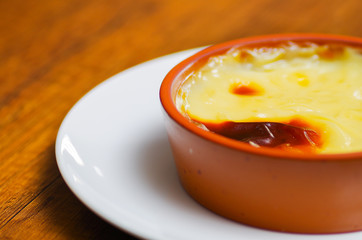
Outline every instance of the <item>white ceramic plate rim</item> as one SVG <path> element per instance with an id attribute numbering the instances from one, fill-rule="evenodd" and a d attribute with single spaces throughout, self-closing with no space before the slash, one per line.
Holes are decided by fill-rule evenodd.
<path id="1" fill-rule="evenodd" d="M 118 74 L 98 85 L 77 102 L 62 122 L 56 140 L 56 158 L 60 173 L 71 190 L 85 205 L 99 216 L 113 225 L 138 237 L 149 239 L 251 239 L 288 240 L 293 239 L 322 240 L 362 239 L 362 232 L 342 234 L 318 235 L 291 234 L 268 231 L 247 226 L 233 222 L 216 215 L 197 204 L 184 192 L 179 183 L 163 124 L 161 109 L 158 97 L 158 90 L 164 76 L 175 64 L 201 49 L 192 49 L 159 58 L 136 66 Z"/>

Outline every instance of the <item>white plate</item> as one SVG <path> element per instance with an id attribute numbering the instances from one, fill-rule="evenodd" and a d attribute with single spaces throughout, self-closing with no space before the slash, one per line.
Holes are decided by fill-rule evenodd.
<path id="1" fill-rule="evenodd" d="M 362 232 L 328 235 L 308 235 L 273 232 L 250 227 L 230 221 L 205 209 L 192 200 L 180 186 L 164 127 L 158 94 L 159 87 L 164 76 L 174 65 L 196 51 L 195 49 L 170 55 L 141 64 L 114 76 L 93 89 L 74 106 L 63 121 L 56 140 L 56 154 L 58 166 L 65 181 L 77 197 L 95 213 L 115 226 L 139 237 L 150 239 L 209 239 L 207 240 L 220 239 L 288 240 L 292 239 L 321 240 L 362 239 Z"/>

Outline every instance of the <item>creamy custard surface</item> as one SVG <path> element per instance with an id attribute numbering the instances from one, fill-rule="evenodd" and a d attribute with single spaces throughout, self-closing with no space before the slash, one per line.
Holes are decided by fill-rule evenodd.
<path id="1" fill-rule="evenodd" d="M 340 45 L 321 45 L 313 43 L 298 43 L 288 42 L 277 46 L 242 49 L 232 49 L 222 55 L 211 57 L 205 65 L 191 74 L 181 86 L 176 98 L 176 104 L 179 111 L 202 127 L 208 126 L 202 123 L 219 124 L 225 122 L 244 123 L 265 122 L 291 124 L 295 122 L 303 122 L 303 129 L 309 129 L 317 133 L 320 138 L 320 144 L 315 145 L 315 153 L 342 153 L 362 151 L 362 53 L 361 49 Z M 250 142 L 255 148 L 259 146 Z"/>

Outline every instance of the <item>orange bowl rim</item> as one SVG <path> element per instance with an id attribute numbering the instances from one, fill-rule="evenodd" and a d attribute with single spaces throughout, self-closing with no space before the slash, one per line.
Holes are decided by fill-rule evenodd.
<path id="1" fill-rule="evenodd" d="M 250 145 L 250 144 L 231 139 L 215 133 L 201 129 L 191 122 L 178 111 L 174 103 L 171 91 L 174 80 L 178 78 L 183 72 L 193 67 L 196 62 L 232 48 L 237 47 L 248 46 L 246 45 L 290 41 L 315 41 L 330 43 L 339 43 L 349 45 L 356 45 L 362 48 L 362 38 L 340 35 L 312 33 L 288 33 L 284 34 L 277 34 L 257 36 L 247 37 L 225 42 L 208 47 L 187 58 L 178 64 L 168 72 L 161 85 L 159 94 L 162 106 L 168 116 L 175 121 L 178 125 L 192 133 L 202 138 L 228 148 L 251 154 L 261 155 L 274 158 L 293 160 L 336 161 L 351 161 L 362 160 L 362 152 L 340 153 L 333 153 L 329 154 L 321 153 L 300 153 L 288 152 L 281 150 L 272 148 L 264 147 L 257 148 Z"/>

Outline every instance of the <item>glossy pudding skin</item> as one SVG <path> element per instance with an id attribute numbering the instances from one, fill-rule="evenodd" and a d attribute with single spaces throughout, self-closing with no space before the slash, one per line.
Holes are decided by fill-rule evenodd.
<path id="1" fill-rule="evenodd" d="M 224 217 L 245 224 L 269 230 L 298 233 L 340 233 L 362 230 L 362 172 L 361 127 L 362 39 L 353 37 L 317 34 L 279 34 L 245 38 L 209 47 L 182 61 L 167 74 L 160 88 L 160 99 L 164 109 L 165 124 L 175 163 L 182 186 L 190 196 L 203 206 Z"/>
<path id="2" fill-rule="evenodd" d="M 176 104 L 180 112 L 200 127 L 227 137 L 246 142 L 255 147 L 271 147 L 281 149 L 285 151 L 304 153 L 345 153 L 362 151 L 362 49 L 341 44 L 323 44 L 310 41 L 300 42 L 287 41 L 273 46 L 266 46 L 239 48 L 232 48 L 225 53 L 210 57 L 204 66 L 190 74 L 180 88 L 177 95 Z"/>

